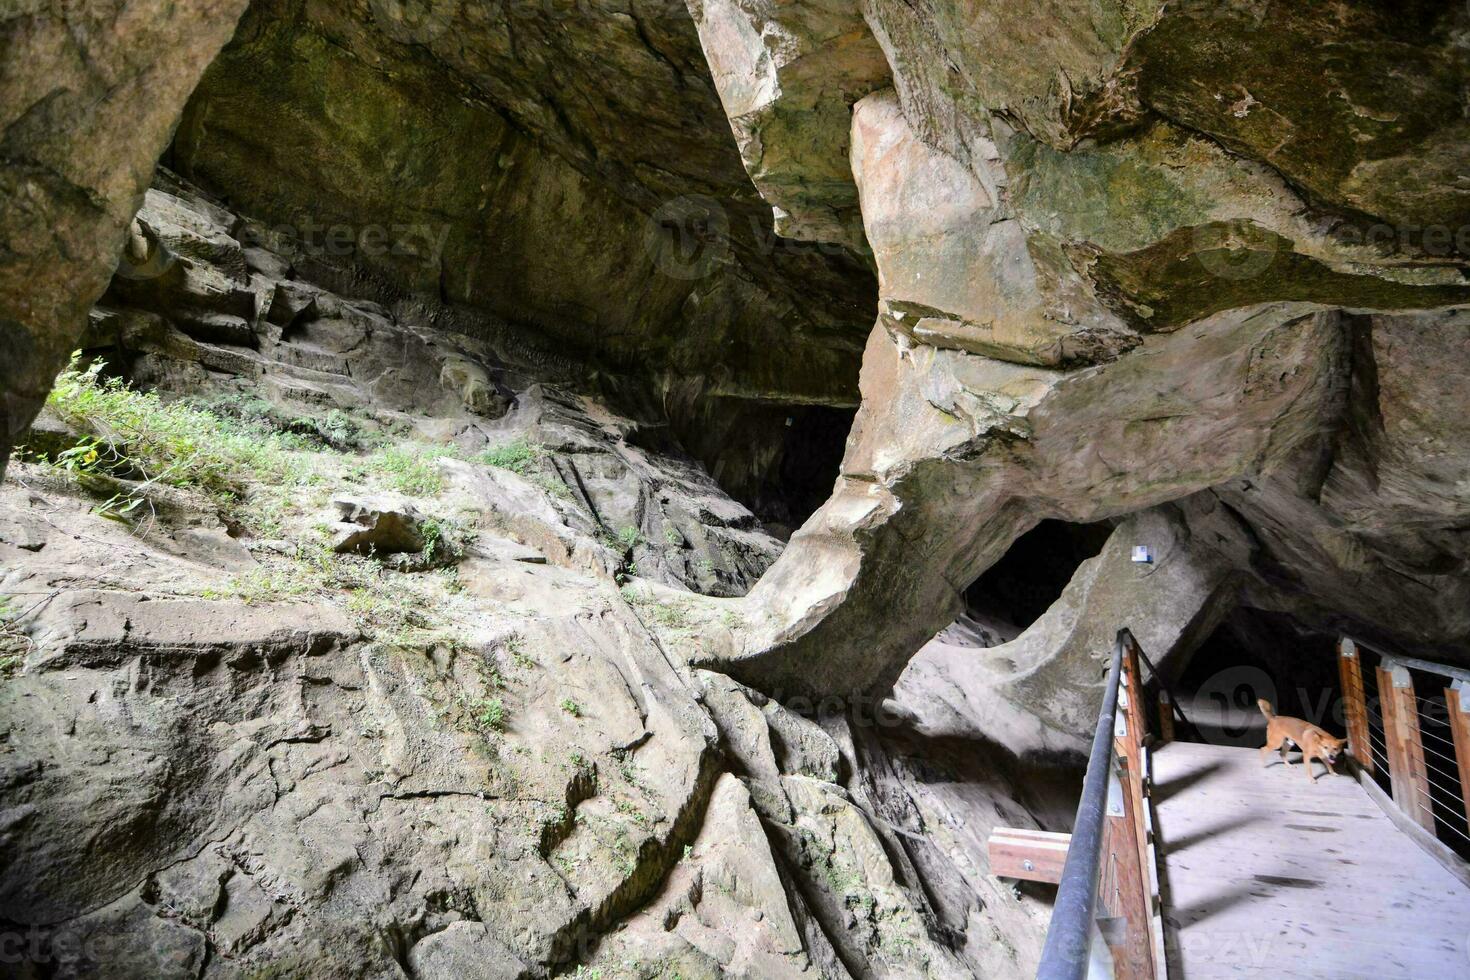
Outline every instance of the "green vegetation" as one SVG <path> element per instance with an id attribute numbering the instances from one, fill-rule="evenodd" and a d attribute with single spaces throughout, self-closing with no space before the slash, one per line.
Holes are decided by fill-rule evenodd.
<path id="1" fill-rule="evenodd" d="M 324 543 L 314 547 L 302 547 L 292 556 L 261 556 L 260 566 L 232 579 L 222 587 L 205 589 L 199 594 L 208 599 L 234 599 L 249 604 L 311 600 L 315 598 L 345 598 L 345 606 L 366 636 L 401 649 L 423 649 L 435 644 L 456 644 L 442 619 L 431 617 L 427 610 L 439 610 L 443 603 L 436 603 L 427 588 L 435 579 L 418 580 L 402 576 L 386 577 L 380 563 L 363 556 L 333 553 Z"/>
<path id="2" fill-rule="evenodd" d="M 20 612 L 9 596 L 0 596 L 0 677 L 9 677 L 16 673 L 23 665 L 25 657 L 33 643 L 19 625 Z"/>
<path id="3" fill-rule="evenodd" d="M 444 490 L 443 477 L 437 465 L 438 460 L 444 458 L 459 458 L 460 453 L 457 447 L 406 443 L 380 449 L 366 459 L 367 467 L 396 491 L 415 496 L 433 496 Z"/>
<path id="4" fill-rule="evenodd" d="M 523 639 L 519 633 L 509 633 L 502 642 L 505 651 L 512 659 L 519 668 L 529 670 L 537 666 L 536 661 L 525 652 L 523 645 Z"/>
<path id="5" fill-rule="evenodd" d="M 646 543 L 646 539 L 637 526 L 627 526 L 618 531 L 616 537 L 617 542 L 626 550 L 630 551 L 635 548 Z"/>
<path id="6" fill-rule="evenodd" d="M 570 487 L 560 479 L 546 474 L 533 474 L 529 478 L 532 483 L 547 494 L 558 499 L 570 501 L 574 499 L 574 495 Z"/>
<path id="7" fill-rule="evenodd" d="M 456 560 L 464 556 L 466 546 L 473 541 L 476 535 L 473 529 L 456 519 L 429 517 L 420 522 L 420 532 L 424 540 L 422 555 L 426 558 L 438 557 Z"/>
<path id="8" fill-rule="evenodd" d="M 531 464 L 546 454 L 546 450 L 538 444 L 533 444 L 521 438 L 511 442 L 490 448 L 482 452 L 476 459 L 487 465 L 508 470 L 524 476 L 531 469 Z"/>
<path id="9" fill-rule="evenodd" d="M 237 513 L 250 483 L 263 483 L 282 488 L 312 483 L 312 471 L 297 454 L 297 444 L 278 433 L 247 421 L 230 420 L 182 402 L 165 403 L 156 393 L 134 390 L 116 379 L 103 377 L 101 360 L 81 369 L 76 354 L 70 367 L 60 375 L 46 405 L 67 425 L 90 436 L 84 443 L 36 461 L 46 462 L 78 479 L 86 489 L 115 491 L 97 510 L 112 516 L 128 515 L 147 499 L 150 490 L 158 485 L 197 490 L 210 495 L 223 507 Z M 135 478 L 138 482 L 124 485 L 105 477 Z"/>
<path id="10" fill-rule="evenodd" d="M 221 418 L 242 422 L 262 431 L 272 431 L 290 437 L 302 448 L 312 449 L 327 448 L 343 452 L 371 448 L 381 441 L 350 414 L 339 409 L 331 409 L 321 416 L 293 416 L 258 395 L 237 393 L 186 398 L 184 402 Z"/>
<path id="11" fill-rule="evenodd" d="M 465 698 L 462 703 L 469 713 L 472 723 L 480 734 L 487 737 L 504 730 L 507 719 L 507 711 L 501 698 L 481 698 L 472 699 Z"/>
<path id="12" fill-rule="evenodd" d="M 615 803 L 615 809 L 621 814 L 627 817 L 635 824 L 641 828 L 647 828 L 649 824 L 648 817 L 629 800 L 625 799 L 618 799 Z"/>
<path id="13" fill-rule="evenodd" d="M 560 701 L 560 708 L 566 713 L 574 717 L 581 717 L 581 707 L 577 702 L 569 698 L 565 698 Z"/>
<path id="14" fill-rule="evenodd" d="M 674 597 L 662 598 L 657 594 L 630 584 L 620 588 L 619 593 L 622 598 L 639 616 L 646 623 L 650 619 L 659 626 L 671 630 L 685 630 L 691 628 L 692 623 L 688 606 Z"/>

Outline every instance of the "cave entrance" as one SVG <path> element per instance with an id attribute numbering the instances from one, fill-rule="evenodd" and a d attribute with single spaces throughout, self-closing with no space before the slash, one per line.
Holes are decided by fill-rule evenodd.
<path id="1" fill-rule="evenodd" d="M 1000 643 L 1013 639 L 1034 623 L 1059 599 L 1081 564 L 1101 552 L 1114 527 L 1110 522 L 1083 524 L 1048 519 L 1041 522 L 1013 542 L 1003 557 L 978 577 L 964 592 L 965 618 L 995 635 Z"/>
<path id="2" fill-rule="evenodd" d="M 1265 740 L 1266 719 L 1257 705 L 1258 698 L 1269 701 L 1277 713 L 1303 718 L 1339 736 L 1343 731 L 1341 691 L 1336 663 L 1335 636 L 1305 629 L 1287 615 L 1238 606 L 1193 650 L 1181 651 L 1171 661 L 1159 664 L 1162 675 L 1187 722 L 1175 727 L 1178 739 L 1244 747 L 1259 747 Z M 1150 679 L 1150 693 L 1156 700 L 1158 679 Z"/>

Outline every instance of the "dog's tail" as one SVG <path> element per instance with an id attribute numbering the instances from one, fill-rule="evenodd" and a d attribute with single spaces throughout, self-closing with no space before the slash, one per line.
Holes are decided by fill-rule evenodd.
<path id="1" fill-rule="evenodd" d="M 1271 703 L 1264 699 L 1258 699 L 1257 704 L 1264 715 L 1268 720 L 1275 717 Z"/>

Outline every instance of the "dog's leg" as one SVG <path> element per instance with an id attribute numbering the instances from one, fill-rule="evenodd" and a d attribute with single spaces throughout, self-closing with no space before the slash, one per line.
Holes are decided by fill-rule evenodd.
<path id="1" fill-rule="evenodd" d="M 1263 766 L 1269 766 L 1268 755 L 1273 749 L 1280 749 L 1284 740 L 1284 736 L 1275 736 L 1268 730 L 1267 740 L 1266 744 L 1261 747 L 1260 752 Z"/>

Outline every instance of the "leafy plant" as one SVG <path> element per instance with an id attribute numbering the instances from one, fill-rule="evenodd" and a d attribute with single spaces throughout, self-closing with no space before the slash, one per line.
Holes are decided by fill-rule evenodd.
<path id="1" fill-rule="evenodd" d="M 523 639 L 519 633 L 509 633 L 503 641 L 504 648 L 519 668 L 529 670 L 537 666 L 536 661 L 524 650 Z"/>
<path id="2" fill-rule="evenodd" d="M 429 517 L 420 522 L 419 529 L 424 542 L 421 552 L 425 558 L 442 558 L 456 560 L 464 556 L 465 548 L 476 536 L 475 532 L 460 521 L 450 518 L 441 518 Z"/>
<path id="3" fill-rule="evenodd" d="M 507 720 L 507 710 L 502 699 L 482 697 L 473 699 L 463 698 L 463 705 L 470 715 L 471 721 L 477 731 L 486 736 L 503 731 Z"/>
<path id="4" fill-rule="evenodd" d="M 646 543 L 646 539 L 637 526 L 627 526 L 617 532 L 616 539 L 623 548 L 630 551 L 638 546 Z"/>
<path id="5" fill-rule="evenodd" d="M 546 450 L 538 444 L 531 443 L 524 439 L 519 439 L 487 449 L 476 457 L 478 461 L 490 466 L 505 469 L 524 476 L 536 460 L 545 455 Z"/>
<path id="6" fill-rule="evenodd" d="M 439 494 L 444 488 L 443 476 L 436 463 L 441 458 L 458 458 L 459 452 L 455 447 L 414 444 L 401 444 L 380 449 L 367 459 L 368 468 L 377 474 L 394 489 L 406 494 L 417 496 L 431 496 Z"/>
<path id="7" fill-rule="evenodd" d="M 574 717 L 581 717 L 581 707 L 577 702 L 569 698 L 565 698 L 560 701 L 560 706 L 563 711 Z"/>

